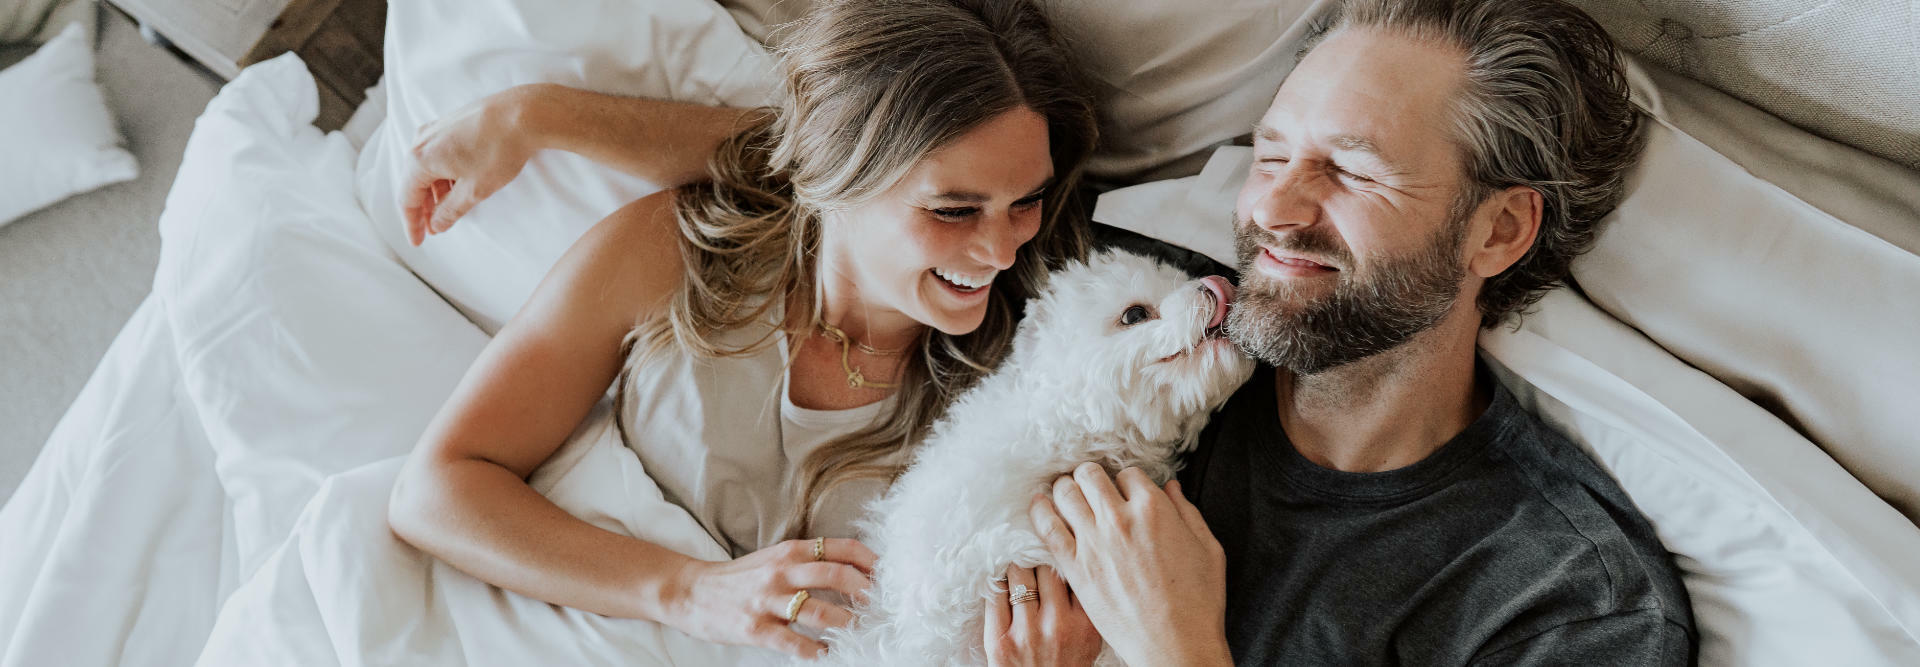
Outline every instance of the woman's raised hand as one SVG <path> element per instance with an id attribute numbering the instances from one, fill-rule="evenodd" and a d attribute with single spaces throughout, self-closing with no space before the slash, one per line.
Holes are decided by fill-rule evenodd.
<path id="1" fill-rule="evenodd" d="M 826 646 L 792 629 L 790 622 L 817 628 L 843 627 L 853 619 L 849 609 L 809 595 L 789 620 L 788 609 L 800 591 L 836 590 L 850 600 L 861 599 L 867 592 L 876 555 L 857 540 L 830 538 L 820 540 L 792 540 L 776 544 L 727 562 L 691 562 L 678 578 L 666 623 L 696 638 L 721 643 L 759 646 L 806 658 L 816 657 Z"/>
<path id="2" fill-rule="evenodd" d="M 536 138 L 519 121 L 526 105 L 541 93 L 535 86 L 518 86 L 485 97 L 419 128 L 417 144 L 410 150 L 411 161 L 406 178 L 402 210 L 410 243 L 417 247 L 427 235 L 445 231 L 474 206 L 514 179 L 538 148 Z"/>

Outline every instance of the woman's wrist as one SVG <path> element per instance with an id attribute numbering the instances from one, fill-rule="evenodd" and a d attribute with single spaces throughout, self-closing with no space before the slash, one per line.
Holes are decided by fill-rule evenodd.
<path id="1" fill-rule="evenodd" d="M 511 137 L 523 146 L 529 154 L 543 148 L 558 148 L 563 142 L 555 133 L 556 128 L 565 128 L 569 124 L 554 121 L 552 110 L 561 106 L 555 102 L 571 90 L 567 87 L 549 83 L 533 83 L 514 86 L 498 96 L 494 112 L 504 136 Z"/>
<path id="2" fill-rule="evenodd" d="M 667 574 L 648 580 L 643 580 L 636 595 L 637 599 L 651 601 L 646 618 L 672 626 L 671 619 L 684 618 L 688 616 L 698 580 L 709 563 L 698 559 L 675 554 L 679 561 L 663 569 Z"/>

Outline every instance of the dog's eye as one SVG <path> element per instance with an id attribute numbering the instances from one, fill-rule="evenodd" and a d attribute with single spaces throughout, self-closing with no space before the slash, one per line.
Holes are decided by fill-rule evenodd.
<path id="1" fill-rule="evenodd" d="M 1152 319 L 1152 314 L 1145 306 L 1139 305 L 1135 305 L 1130 307 L 1122 313 L 1119 322 L 1120 326 L 1131 326 L 1147 320 Z"/>

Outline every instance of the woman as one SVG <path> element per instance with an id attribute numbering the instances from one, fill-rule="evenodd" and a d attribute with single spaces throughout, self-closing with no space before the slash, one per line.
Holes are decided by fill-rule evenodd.
<path id="1" fill-rule="evenodd" d="M 824 645 L 788 626 L 838 627 L 852 620 L 848 610 L 808 591 L 853 596 L 864 590 L 874 555 L 850 536 L 853 513 L 886 483 L 947 404 L 1008 352 L 1018 306 L 1052 265 L 1084 254 L 1083 230 L 1062 210 L 1094 137 L 1092 109 L 1050 27 L 1031 5 L 1006 0 L 865 0 L 821 6 L 786 41 L 787 96 L 777 110 L 745 111 L 622 99 L 540 85 L 508 91 L 426 129 L 408 216 L 412 240 L 445 230 L 467 208 L 512 178 L 538 147 L 564 148 L 675 188 L 632 202 L 594 226 L 560 260 L 520 312 L 499 332 L 426 432 L 395 487 L 389 522 L 400 538 L 487 582 L 542 600 L 606 615 L 650 619 L 703 639 L 815 655 Z M 614 381 L 623 433 L 668 497 L 686 508 L 737 558 L 706 563 L 592 526 L 548 502 L 524 481 L 554 453 Z M 1015 568 L 1008 578 L 1041 592 L 1037 602 L 991 604 L 987 641 L 997 663 L 1090 663 L 1100 641 L 1056 575 Z"/>

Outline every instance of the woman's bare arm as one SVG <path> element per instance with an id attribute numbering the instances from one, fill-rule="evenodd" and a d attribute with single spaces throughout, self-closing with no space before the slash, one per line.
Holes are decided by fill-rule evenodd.
<path id="1" fill-rule="evenodd" d="M 611 95 L 551 84 L 533 84 L 519 87 L 519 123 L 522 131 L 534 138 L 540 147 L 568 151 L 659 185 L 670 187 L 706 179 L 708 161 L 722 141 L 738 132 L 762 111 Z"/>
<path id="2" fill-rule="evenodd" d="M 514 179 L 532 155 L 545 148 L 568 151 L 666 188 L 706 179 L 706 165 L 720 143 L 754 121 L 762 111 L 610 95 L 553 84 L 527 84 L 490 95 L 421 128 L 404 186 L 403 215 L 411 244 L 417 245 L 429 234 L 443 232 L 478 203 Z"/>
<path id="3" fill-rule="evenodd" d="M 618 346 L 636 320 L 660 306 L 681 279 L 670 191 L 628 204 L 594 226 L 558 262 L 522 309 L 487 346 L 434 420 L 409 458 L 393 492 L 388 521 L 398 537 L 482 580 L 541 600 L 611 616 L 664 620 L 673 594 L 670 584 L 689 558 L 662 547 L 600 529 L 565 512 L 528 486 L 525 479 L 560 447 L 611 384 L 623 362 Z"/>

